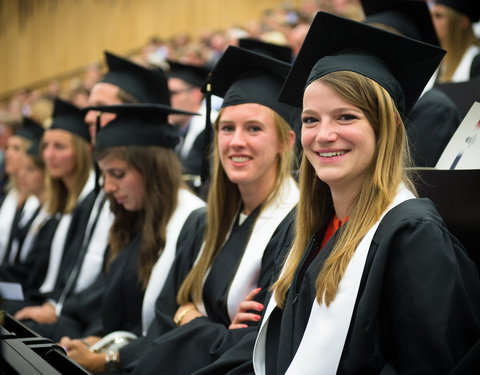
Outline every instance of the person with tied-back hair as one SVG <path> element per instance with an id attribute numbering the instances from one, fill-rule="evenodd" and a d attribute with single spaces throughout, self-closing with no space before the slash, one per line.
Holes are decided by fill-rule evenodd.
<path id="1" fill-rule="evenodd" d="M 101 304 L 100 323 L 90 322 L 96 330 L 87 325 L 81 333 L 82 324 L 78 324 L 78 337 L 94 333 L 97 337 L 89 336 L 81 341 L 64 336 L 60 342 L 68 351 L 68 355 L 90 371 L 98 372 L 117 366 L 117 356 L 111 357 L 108 353 L 92 353 L 84 343 L 95 344 L 102 336 L 115 331 L 128 331 L 138 336 L 148 329 L 154 317 L 154 302 L 165 280 L 176 253 L 176 246 L 179 233 L 190 214 L 206 204 L 183 186 L 181 167 L 173 148 L 178 144 L 177 130 L 166 121 L 169 114 L 189 114 L 166 106 L 150 104 L 123 104 L 125 105 L 95 107 L 99 111 L 116 114 L 115 118 L 99 131 L 95 148 L 95 157 L 103 174 L 103 188 L 108 197 L 115 218 L 110 230 L 109 244 L 110 248 L 106 279 L 106 286 Z"/>
<path id="2" fill-rule="evenodd" d="M 480 339 L 480 279 L 474 264 L 459 241 L 451 234 L 430 200 L 416 198 L 414 185 L 406 169 L 409 157 L 403 121 L 445 53 L 442 49 L 360 23 L 320 12 L 316 17 L 282 90 L 280 101 L 302 107 L 302 143 L 304 150 L 299 179 L 300 194 L 294 242 L 264 314 L 253 354 L 253 367 L 257 374 L 448 374 Z"/>

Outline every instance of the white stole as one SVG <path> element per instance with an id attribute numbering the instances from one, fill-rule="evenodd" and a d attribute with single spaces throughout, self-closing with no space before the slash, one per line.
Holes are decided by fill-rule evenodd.
<path id="1" fill-rule="evenodd" d="M 89 234 L 92 229 L 92 225 L 96 223 L 88 243 L 88 247 L 84 256 L 77 280 L 76 281 L 74 292 L 77 293 L 85 289 L 92 284 L 95 279 L 100 273 L 104 260 L 105 252 L 108 246 L 108 241 L 110 229 L 115 217 L 111 211 L 109 201 L 106 199 L 98 214 L 99 205 L 103 199 L 104 194 L 100 193 L 96 203 L 98 202 L 97 206 L 92 209 L 92 213 L 90 215 L 86 233 Z M 98 220 L 94 221 L 98 215 Z"/>
<path id="2" fill-rule="evenodd" d="M 47 213 L 44 207 L 42 207 L 32 223 L 27 233 L 21 248 L 19 258 L 21 263 L 25 262 L 34 244 L 37 237 L 38 233 L 43 226 L 47 220 L 51 218 L 51 215 Z"/>
<path id="3" fill-rule="evenodd" d="M 384 215 L 394 207 L 407 200 L 415 198 L 413 194 L 402 185 L 393 201 L 378 220 L 369 230 L 360 242 L 355 251 L 339 284 L 337 295 L 328 308 L 325 304 L 319 305 L 316 299 L 314 300 L 307 326 L 298 349 L 286 373 L 290 375 L 324 375 L 336 374 L 349 328 L 366 260 L 373 237 Z M 260 375 L 265 375 L 265 344 L 269 318 L 277 303 L 272 296 L 268 304 L 254 348 L 253 359 L 255 374 Z"/>
<path id="4" fill-rule="evenodd" d="M 252 290 L 257 287 L 258 282 L 261 269 L 261 264 L 264 252 L 274 233 L 280 224 L 297 203 L 299 198 L 299 193 L 298 188 L 293 178 L 288 177 L 283 183 L 276 198 L 266 207 L 262 210 L 256 220 L 251 234 L 238 268 L 230 286 L 227 299 L 227 310 L 231 321 L 238 312 L 239 305 Z M 207 315 L 205 307 L 202 302 L 198 308 L 203 315 Z"/>
<path id="5" fill-rule="evenodd" d="M 8 192 L 0 208 L 0 264 L 3 262 L 6 252 L 11 231 L 14 218 L 16 213 L 17 207 L 18 194 L 16 190 L 13 189 Z"/>
<path id="6" fill-rule="evenodd" d="M 40 202 L 36 196 L 30 195 L 26 200 L 22 209 L 19 220 L 17 224 L 17 228 L 25 227 L 32 218 L 36 211 L 40 207 Z M 17 256 L 18 250 L 18 242 L 15 238 L 12 240 L 8 262 L 10 264 L 14 264 Z M 35 221 L 35 219 L 32 220 Z"/>
<path id="7" fill-rule="evenodd" d="M 63 214 L 56 229 L 50 248 L 50 254 L 47 272 L 44 280 L 39 289 L 40 292 L 44 294 L 53 291 L 57 278 L 61 262 L 63 255 L 68 232 L 69 232 L 70 225 L 72 218 L 72 213 Z M 77 200 L 77 207 L 86 196 L 89 193 L 93 190 L 95 182 L 94 181 L 94 174 L 90 173 L 89 177 L 80 194 Z"/>
<path id="8" fill-rule="evenodd" d="M 187 219 L 192 212 L 197 209 L 205 206 L 205 202 L 200 199 L 196 196 L 185 189 L 181 188 L 178 193 L 178 203 L 174 212 L 167 225 L 166 232 L 166 242 L 162 253 L 153 267 L 144 296 L 142 308 L 142 333 L 145 335 L 155 315 L 155 302 L 162 289 L 176 255 L 177 243 L 178 237 Z"/>
<path id="9" fill-rule="evenodd" d="M 464 54 L 451 79 L 452 82 L 461 82 L 470 80 L 470 71 L 472 62 L 475 56 L 480 53 L 480 47 L 476 46 L 477 45 L 473 45 L 468 48 Z"/>

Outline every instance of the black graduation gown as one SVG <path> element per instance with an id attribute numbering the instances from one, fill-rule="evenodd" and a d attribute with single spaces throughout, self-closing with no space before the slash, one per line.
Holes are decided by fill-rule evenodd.
<path id="1" fill-rule="evenodd" d="M 434 167 L 457 128 L 461 121 L 461 116 L 455 103 L 442 91 L 434 87 L 426 92 L 417 102 L 409 114 L 405 124 L 411 152 L 415 167 Z"/>
<path id="2" fill-rule="evenodd" d="M 28 280 L 23 284 L 25 301 L 13 301 L 6 304 L 6 311 L 13 313 L 26 306 L 43 304 L 49 299 L 57 300 L 60 295 L 71 272 L 78 254 L 81 243 L 86 227 L 86 223 L 94 202 L 96 193 L 92 191 L 76 206 L 72 212 L 72 218 L 67 232 L 64 250 L 53 290 L 47 293 L 42 293 L 39 289 L 42 285 L 48 271 L 51 244 L 58 225 L 58 221 L 55 225 L 53 233 L 49 232 L 49 237 L 44 239 L 47 241 L 41 243 L 41 248 L 35 251 L 39 258 L 39 264 L 36 264 L 30 275 Z M 39 324 L 32 321 L 24 321 L 31 329 L 35 330 Z"/>
<path id="3" fill-rule="evenodd" d="M 103 336 L 111 332 L 119 330 L 125 330 L 141 336 L 142 328 L 142 307 L 144 292 L 145 292 L 140 283 L 137 270 L 138 258 L 138 253 L 141 236 L 137 235 L 130 243 L 127 247 L 122 250 L 112 263 L 108 272 L 102 304 L 101 312 L 102 330 L 99 335 Z"/>
<path id="4" fill-rule="evenodd" d="M 250 332 L 257 332 L 257 323 L 246 329 L 228 330 L 228 326 L 231 322 L 227 311 L 226 302 L 229 286 L 236 272 L 236 267 L 242 256 L 241 248 L 245 248 L 249 235 L 239 234 L 245 241 L 234 237 L 234 230 L 212 266 L 212 271 L 206 279 L 203 298 L 208 317 L 198 318 L 183 326 L 175 327 L 171 319 L 178 308 L 176 301 L 176 293 L 195 259 L 202 240 L 198 241 L 198 228 L 205 224 L 190 223 L 190 235 L 197 238 L 193 248 L 185 249 L 175 263 L 177 267 L 172 270 L 168 280 L 170 284 L 165 286 L 156 303 L 156 318 L 153 325 L 149 330 L 147 336 L 127 346 L 119 352 L 123 372 L 129 372 L 134 368 L 133 374 L 188 374 L 209 364 L 220 356 Z M 294 220 L 294 210 L 292 210 L 278 226 L 264 251 L 258 285 L 263 291 L 254 299 L 264 304 L 266 294 L 271 283 L 275 262 L 279 254 L 285 254 L 291 243 Z M 242 225 L 253 226 L 255 219 L 252 214 Z M 224 258 L 221 254 L 228 254 Z"/>
<path id="5" fill-rule="evenodd" d="M 38 289 L 43 281 L 48 267 L 49 255 L 49 250 L 50 244 L 53 238 L 58 221 L 54 216 L 45 221 L 39 230 L 31 249 L 29 253 L 23 262 L 18 260 L 14 265 L 6 262 L 0 265 L 0 280 L 21 283 L 24 290 Z M 26 234 L 21 229 L 23 238 L 19 243 L 19 253 Z"/>
<path id="6" fill-rule="evenodd" d="M 430 200 L 426 199 L 407 200 L 389 211 L 381 222 L 373 238 L 366 261 L 352 318 L 336 374 L 447 374 L 462 358 L 480 337 L 480 280 L 474 265 L 457 239 L 451 235 Z M 295 275 L 283 310 L 276 308 L 271 315 L 267 332 L 266 351 L 266 374 L 284 374 L 300 344 L 315 297 L 315 281 L 323 262 L 331 250 L 337 233 L 319 254 L 315 254 L 325 229 L 310 242 L 301 264 Z"/>

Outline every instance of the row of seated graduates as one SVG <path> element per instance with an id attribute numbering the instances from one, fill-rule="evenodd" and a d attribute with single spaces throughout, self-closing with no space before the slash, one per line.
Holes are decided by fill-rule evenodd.
<path id="1" fill-rule="evenodd" d="M 70 266 L 70 269 L 74 269 L 74 267 L 72 266 Z M 88 220 L 84 220 L 84 222 L 88 222 Z M 79 270 L 75 271 L 78 272 L 79 272 Z M 65 289 L 62 289 L 63 292 Z M 95 290 L 99 290 L 101 289 L 97 289 Z M 150 101 L 150 99 L 147 100 Z M 461 235 L 460 237 L 462 237 Z M 65 284 L 65 281 L 64 282 Z"/>

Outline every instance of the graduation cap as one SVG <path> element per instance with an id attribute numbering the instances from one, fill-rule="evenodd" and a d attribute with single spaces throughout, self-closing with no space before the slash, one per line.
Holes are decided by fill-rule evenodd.
<path id="1" fill-rule="evenodd" d="M 202 87 L 209 73 L 209 69 L 203 66 L 192 65 L 190 64 L 185 64 L 167 59 L 170 69 L 167 73 L 167 78 L 179 78 L 193 86 L 198 87 Z"/>
<path id="2" fill-rule="evenodd" d="M 166 77 L 164 72 L 160 70 L 154 70 L 148 69 L 128 60 L 106 51 L 105 56 L 109 71 L 100 82 L 110 83 L 119 87 L 134 97 L 140 102 L 147 103 L 154 103 L 166 105 L 170 105 L 170 99 Z"/>
<path id="3" fill-rule="evenodd" d="M 300 120 L 300 110 L 289 105 L 282 103 L 277 100 L 279 94 L 284 80 L 288 73 L 291 65 L 281 61 L 256 52 L 233 46 L 229 46 L 216 65 L 210 75 L 211 93 L 224 98 L 222 108 L 233 105 L 249 103 L 255 103 L 263 105 L 270 108 L 283 117 L 292 128 L 299 124 Z"/>
<path id="4" fill-rule="evenodd" d="M 323 12 L 319 12 L 315 17 L 299 53 L 286 80 L 279 99 L 286 103 L 301 107 L 305 87 L 313 81 L 329 73 L 337 71 L 351 71 L 365 76 L 375 81 L 388 91 L 394 100 L 400 113 L 406 116 L 418 98 L 446 52 L 438 47 L 418 41 L 358 22 Z"/>
<path id="5" fill-rule="evenodd" d="M 363 23 L 372 24 L 383 24 L 395 29 L 403 35 L 415 39 L 434 45 L 439 46 L 439 43 L 428 6 L 425 1 L 417 0 L 406 0 L 402 1 L 388 0 L 362 0 L 362 4 L 366 17 Z"/>
<path id="6" fill-rule="evenodd" d="M 40 141 L 43 135 L 45 128 L 36 122 L 32 119 L 27 117 L 23 117 L 22 127 L 17 130 L 14 135 L 23 137 L 29 140 L 34 142 L 36 141 Z"/>
<path id="7" fill-rule="evenodd" d="M 78 108 L 72 104 L 57 98 L 56 98 L 54 102 L 53 119 L 52 123 L 49 129 L 62 129 L 79 136 L 84 139 L 88 142 L 90 142 L 90 136 L 88 128 L 84 120 L 84 113 Z"/>
<path id="8" fill-rule="evenodd" d="M 434 3 L 444 5 L 448 7 L 452 8 L 458 12 L 463 14 L 467 16 L 473 23 L 480 21 L 480 0 L 436 0 Z"/>
<path id="9" fill-rule="evenodd" d="M 291 63 L 293 59 L 292 49 L 290 47 L 271 43 L 265 42 L 261 40 L 253 38 L 242 38 L 238 40 L 239 44 L 239 47 L 257 52 L 288 63 Z"/>
<path id="10" fill-rule="evenodd" d="M 168 106 L 157 104 L 134 103 L 108 106 L 97 106 L 85 108 L 85 110 L 94 110 L 104 112 L 113 113 L 117 116 L 105 126 L 101 128 L 97 135 L 95 150 L 99 150 L 111 147 L 126 146 L 158 146 L 168 148 L 174 148 L 179 142 L 178 128 L 168 123 L 168 114 L 176 114 L 197 115 L 195 113 L 174 109 Z"/>

